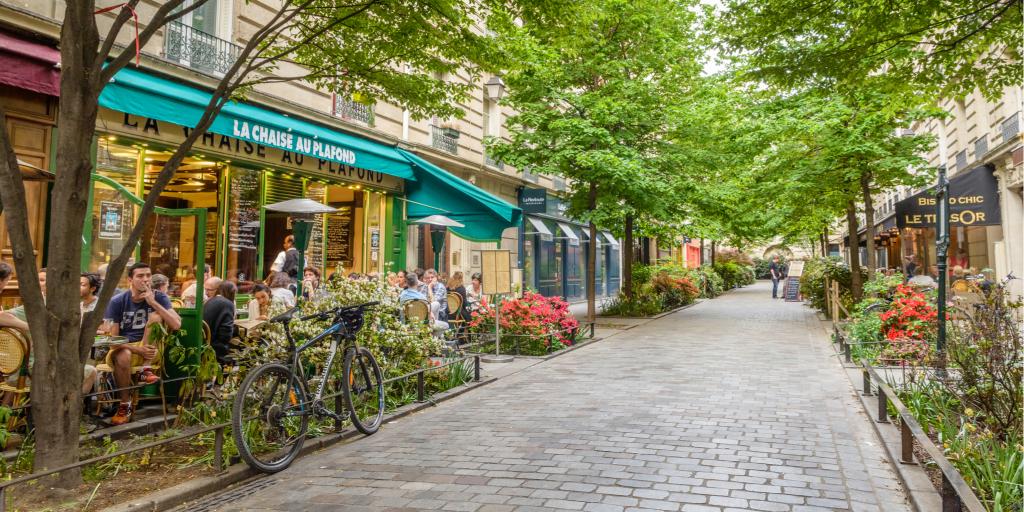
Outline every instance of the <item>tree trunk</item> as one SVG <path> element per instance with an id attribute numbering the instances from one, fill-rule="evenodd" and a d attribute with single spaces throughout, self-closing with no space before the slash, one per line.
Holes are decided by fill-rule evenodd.
<path id="1" fill-rule="evenodd" d="M 861 173 L 860 182 L 864 204 L 865 214 L 866 240 L 867 256 L 866 258 L 867 276 L 868 281 L 874 278 L 877 262 L 874 237 L 875 237 L 875 227 L 873 202 L 871 194 L 871 183 L 872 177 L 870 172 Z"/>
<path id="2" fill-rule="evenodd" d="M 860 265 L 858 231 L 859 228 L 856 213 L 856 204 L 853 200 L 849 200 L 847 207 L 847 217 L 849 237 L 850 256 L 851 290 L 855 303 L 861 300 L 863 292 L 863 285 L 860 272 Z"/>
<path id="3" fill-rule="evenodd" d="M 827 250 L 827 237 L 828 239 L 827 231 L 827 227 L 823 229 L 822 234 L 819 234 L 820 248 L 822 257 L 828 257 Z"/>
<path id="4" fill-rule="evenodd" d="M 596 224 L 591 220 L 589 224 L 590 243 L 588 248 L 587 269 L 587 319 L 589 323 L 594 322 L 596 317 L 596 253 L 598 241 L 598 237 Z M 589 185 L 588 204 L 590 211 L 596 210 L 597 194 L 597 183 L 592 181 Z"/>
<path id="5" fill-rule="evenodd" d="M 711 265 L 714 266 L 716 262 L 716 241 L 712 239 L 711 243 L 711 247 L 710 260 Z"/>
<path id="6" fill-rule="evenodd" d="M 634 245 L 633 228 L 634 218 L 632 214 L 628 213 L 625 217 L 625 224 L 624 247 L 622 252 L 623 258 L 623 289 L 628 300 L 633 300 L 632 274 L 632 270 L 634 255 Z"/>
<path id="7" fill-rule="evenodd" d="M 704 265 L 704 257 L 705 243 L 704 238 L 700 238 L 700 250 L 699 265 L 702 266 Z"/>

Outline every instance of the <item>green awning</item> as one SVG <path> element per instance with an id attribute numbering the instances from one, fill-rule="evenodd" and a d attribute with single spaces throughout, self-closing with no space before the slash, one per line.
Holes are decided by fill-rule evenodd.
<path id="1" fill-rule="evenodd" d="M 500 241 L 503 232 L 506 228 L 519 226 L 522 219 L 522 210 L 459 178 L 413 153 L 399 149 L 413 166 L 416 172 L 416 182 L 406 182 L 406 196 L 409 200 L 407 214 L 410 220 L 437 214 L 442 214 L 465 225 L 463 228 L 453 227 L 448 229 L 462 238 L 473 241 L 484 242 Z"/>
<path id="2" fill-rule="evenodd" d="M 408 180 L 416 179 L 410 162 L 394 147 L 337 131 L 306 121 L 290 117 L 270 110 L 239 102 L 229 102 L 210 126 L 210 132 L 338 163 L 382 173 Z M 200 119 L 211 97 L 209 92 L 143 73 L 130 68 L 124 68 L 104 87 L 99 100 L 100 106 L 118 111 L 151 118 L 188 127 L 194 127 Z"/>

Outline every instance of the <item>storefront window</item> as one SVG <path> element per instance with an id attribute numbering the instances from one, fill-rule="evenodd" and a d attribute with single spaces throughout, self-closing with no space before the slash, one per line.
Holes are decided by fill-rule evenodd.
<path id="1" fill-rule="evenodd" d="M 369 192 L 366 194 L 365 223 L 366 227 L 364 247 L 364 253 L 365 269 L 367 273 L 375 272 L 379 273 L 383 271 L 382 235 L 384 228 L 383 218 L 384 204 L 384 194 Z"/>
<path id="2" fill-rule="evenodd" d="M 227 208 L 227 249 L 225 257 L 225 278 L 236 282 L 242 292 L 247 293 L 258 278 L 259 243 L 261 230 L 260 221 L 260 200 L 262 192 L 261 171 L 235 167 L 230 170 L 230 180 L 228 185 Z"/>
<path id="3" fill-rule="evenodd" d="M 136 214 L 134 203 L 118 190 L 104 183 L 94 181 L 92 203 L 91 227 L 93 240 L 90 246 L 89 271 L 96 271 L 102 265 L 107 264 L 120 253 L 131 232 Z M 103 138 L 99 143 L 97 155 L 97 173 L 113 180 L 132 192 L 136 190 L 137 182 L 136 177 L 140 151 L 133 147 L 115 144 Z"/>

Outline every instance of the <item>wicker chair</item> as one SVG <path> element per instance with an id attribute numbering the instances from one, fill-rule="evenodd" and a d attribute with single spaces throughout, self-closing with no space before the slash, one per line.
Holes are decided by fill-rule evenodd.
<path id="1" fill-rule="evenodd" d="M 18 329 L 9 328 L 0 328 L 0 376 L 4 380 L 0 380 L 0 391 L 14 396 L 12 402 L 15 407 L 28 401 L 30 386 L 26 384 L 29 373 L 28 365 L 30 345 L 27 339 Z M 7 383 L 6 379 L 13 375 L 17 375 L 16 383 L 12 385 Z"/>
<path id="2" fill-rule="evenodd" d="M 448 313 L 448 323 L 454 331 L 457 338 L 461 337 L 465 321 L 461 316 L 463 301 L 463 297 L 458 293 L 450 290 L 447 295 Z"/>
<path id="3" fill-rule="evenodd" d="M 402 307 L 405 321 L 409 323 L 414 323 L 418 322 L 429 323 L 430 317 L 430 307 L 428 303 L 422 300 L 412 300 L 403 304 Z"/>
<path id="4" fill-rule="evenodd" d="M 118 394 L 110 385 L 115 381 L 107 378 L 105 374 L 112 374 L 114 364 L 112 360 L 112 355 L 117 349 L 117 345 L 107 352 L 104 362 L 97 364 L 96 367 L 98 374 L 96 389 L 95 415 L 99 415 L 105 406 L 115 405 L 120 402 Z M 134 376 L 143 370 L 143 357 L 133 353 L 131 357 L 130 375 Z M 161 374 L 161 362 L 163 347 L 158 345 L 156 355 L 149 365 L 152 371 L 157 374 Z M 137 405 L 140 398 L 140 388 L 131 389 L 131 399 L 133 410 L 137 410 Z M 159 395 L 148 398 L 158 398 L 165 403 L 164 389 L 162 380 L 158 383 Z"/>

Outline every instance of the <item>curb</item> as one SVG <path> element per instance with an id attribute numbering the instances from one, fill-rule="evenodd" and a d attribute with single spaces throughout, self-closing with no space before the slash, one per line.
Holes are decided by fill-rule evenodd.
<path id="1" fill-rule="evenodd" d="M 703 298 L 698 298 L 692 303 L 659 313 L 653 316 L 637 317 L 607 316 L 602 316 L 598 315 L 595 319 L 595 324 L 599 326 L 597 319 L 606 319 L 613 320 L 618 319 L 644 321 L 643 323 L 632 325 L 625 327 L 620 330 L 627 330 L 647 322 L 648 321 L 659 319 L 677 312 L 684 310 L 711 299 Z"/>
<path id="2" fill-rule="evenodd" d="M 120 504 L 105 508 L 102 512 L 126 512 L 149 511 L 156 512 L 168 510 L 191 501 L 199 500 L 216 492 L 223 491 L 236 484 L 251 478 L 260 478 L 266 476 L 252 469 L 244 463 L 237 463 L 218 474 L 199 478 Z M 436 405 L 496 381 L 497 377 L 489 377 L 441 393 L 425 402 L 406 404 L 383 418 L 383 423 L 391 422 Z M 341 432 L 307 440 L 300 452 L 299 458 L 345 441 L 352 441 L 363 436 L 357 430 L 350 428 Z"/>
<path id="3" fill-rule="evenodd" d="M 930 512 L 942 509 L 941 497 L 920 464 L 905 464 L 900 461 L 901 455 L 899 442 L 900 433 L 895 423 L 879 423 L 872 416 L 872 411 L 877 410 L 877 395 L 864 395 L 863 390 L 859 390 L 855 377 L 850 375 L 852 370 L 855 374 L 860 367 L 852 363 L 845 363 L 836 343 L 829 341 L 829 345 L 859 401 L 866 418 L 871 425 L 878 440 L 884 448 L 887 461 L 903 487 L 912 508 L 917 512 Z M 831 340 L 831 332 L 825 321 L 821 325 L 827 340 Z"/>

